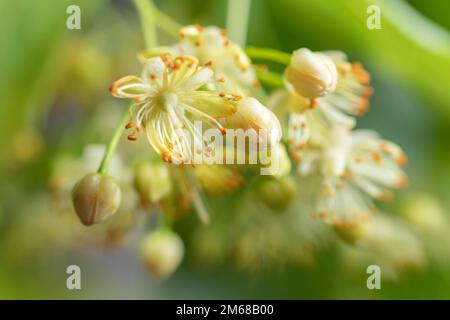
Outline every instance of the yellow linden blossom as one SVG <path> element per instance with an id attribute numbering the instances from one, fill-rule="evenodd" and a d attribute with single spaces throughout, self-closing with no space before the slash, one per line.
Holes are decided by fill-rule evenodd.
<path id="1" fill-rule="evenodd" d="M 130 110 L 135 121 L 128 124 L 127 129 L 136 126 L 136 132 L 145 131 L 150 143 L 166 162 L 187 163 L 193 163 L 194 151 L 206 152 L 209 141 L 205 140 L 199 129 L 195 127 L 193 121 L 199 120 L 224 134 L 226 129 L 218 122 L 218 118 L 225 117 L 232 114 L 236 111 L 235 102 L 240 99 L 238 95 L 219 93 L 203 90 L 213 79 L 213 72 L 210 68 L 199 66 L 198 59 L 192 56 L 179 56 L 173 59 L 168 53 L 162 56 L 150 58 L 144 64 L 141 77 L 131 76 L 123 77 L 112 84 L 110 91 L 116 97 L 133 99 L 135 103 Z M 135 132 L 128 137 L 131 141 L 136 139 Z"/>

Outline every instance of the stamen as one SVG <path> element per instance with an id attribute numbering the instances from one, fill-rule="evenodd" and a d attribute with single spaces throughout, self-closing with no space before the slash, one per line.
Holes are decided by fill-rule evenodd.
<path id="1" fill-rule="evenodd" d="M 133 127 L 134 126 L 132 122 L 131 121 L 127 123 L 125 127 L 125 129 L 129 129 Z"/>

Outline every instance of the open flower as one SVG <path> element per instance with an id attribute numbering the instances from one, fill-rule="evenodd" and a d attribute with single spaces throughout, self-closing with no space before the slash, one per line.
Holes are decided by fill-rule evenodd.
<path id="1" fill-rule="evenodd" d="M 182 27 L 179 32 L 180 42 L 170 47 L 159 47 L 145 50 L 139 54 L 140 61 L 145 61 L 150 57 L 167 52 L 169 52 L 174 55 L 191 55 L 197 57 L 200 64 L 210 67 L 214 71 L 215 81 L 214 85 L 217 90 L 230 91 L 242 95 L 246 95 L 251 93 L 253 89 L 259 87 L 258 81 L 249 58 L 241 47 L 226 37 L 226 30 L 213 26 L 204 27 L 199 24 Z"/>
<path id="2" fill-rule="evenodd" d="M 194 126 L 193 120 L 199 120 L 213 128 L 225 133 L 225 128 L 218 122 L 218 118 L 225 117 L 235 112 L 235 101 L 241 97 L 231 94 L 219 93 L 202 90 L 213 78 L 213 71 L 209 68 L 200 67 L 197 58 L 190 56 L 181 56 L 171 59 L 169 54 L 158 57 L 150 58 L 144 65 L 141 77 L 127 76 L 116 81 L 111 87 L 112 94 L 117 97 L 133 99 L 135 103 L 131 109 L 135 123 L 129 123 L 126 127 L 136 126 L 137 133 L 144 129 L 151 144 L 166 162 L 192 163 L 194 156 L 194 150 L 204 152 L 209 142 L 205 140 L 199 129 Z M 133 141 L 137 137 L 133 134 L 128 137 Z"/>
<path id="3" fill-rule="evenodd" d="M 401 168 L 406 164 L 406 157 L 401 149 L 393 143 L 379 138 L 374 132 L 367 130 L 360 130 L 350 131 L 346 128 L 338 127 L 330 132 L 328 144 L 323 149 L 309 151 L 300 163 L 299 170 L 301 174 L 310 174 L 318 171 L 324 178 L 321 192 L 318 196 L 317 205 L 319 215 L 327 218 L 331 217 L 333 222 L 340 222 L 345 221 L 351 223 L 358 221 L 373 209 L 370 199 L 385 200 L 392 196 L 391 189 L 405 187 L 408 178 Z M 345 209 L 349 206 L 353 207 Z"/>

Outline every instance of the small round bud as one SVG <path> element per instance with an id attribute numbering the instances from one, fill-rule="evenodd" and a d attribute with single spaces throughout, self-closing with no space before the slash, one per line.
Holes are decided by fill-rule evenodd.
<path id="1" fill-rule="evenodd" d="M 167 230 L 160 230 L 149 233 L 142 241 L 141 246 L 141 256 L 142 260 L 151 273 L 158 278 L 163 278 L 167 277 L 175 271 L 183 259 L 184 253 L 184 246 L 180 237 L 174 232 Z"/>
<path id="2" fill-rule="evenodd" d="M 358 243 L 358 241 L 364 239 L 367 233 L 367 221 L 361 221 L 352 225 L 338 224 L 334 224 L 333 229 L 338 237 L 345 242 L 351 245 L 354 245 Z"/>
<path id="3" fill-rule="evenodd" d="M 337 69 L 333 61 L 327 56 L 318 52 L 313 52 L 306 48 L 302 48 L 293 52 L 290 63 L 286 70 L 285 75 L 286 80 L 293 86 L 296 92 L 305 97 L 313 99 L 319 97 L 327 95 L 335 90 L 338 79 Z"/>
<path id="4" fill-rule="evenodd" d="M 297 190 L 294 179 L 290 176 L 286 176 L 278 179 L 263 178 L 257 186 L 256 191 L 258 198 L 266 205 L 273 210 L 281 212 L 281 211 L 285 210 L 293 198 L 295 197 Z"/>
<path id="5" fill-rule="evenodd" d="M 172 184 L 169 169 L 166 165 L 162 164 L 155 164 L 146 162 L 138 165 L 135 172 L 135 186 L 141 198 L 145 202 L 153 203 L 157 202 L 170 193 L 172 189 Z"/>
<path id="6" fill-rule="evenodd" d="M 92 173 L 87 175 L 78 182 L 75 185 L 72 190 L 72 199 L 74 208 L 81 222 L 87 226 L 103 221 L 116 212 L 121 202 L 121 190 L 116 181 L 113 177 L 96 173 Z"/>
<path id="7" fill-rule="evenodd" d="M 237 111 L 234 116 L 235 119 L 231 119 L 231 121 L 235 121 L 237 126 L 244 129 L 254 129 L 257 133 L 262 143 L 266 146 L 270 148 L 277 145 L 281 138 L 282 134 L 281 124 L 274 113 L 263 105 L 256 99 L 251 97 L 247 97 L 240 100 L 236 105 Z M 237 121 L 236 118 L 242 119 Z"/>

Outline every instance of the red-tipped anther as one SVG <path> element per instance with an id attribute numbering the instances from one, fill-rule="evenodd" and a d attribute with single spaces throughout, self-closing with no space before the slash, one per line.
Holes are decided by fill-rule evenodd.
<path id="1" fill-rule="evenodd" d="M 137 138 L 135 134 L 131 134 L 127 136 L 128 140 L 133 141 L 137 140 Z"/>
<path id="2" fill-rule="evenodd" d="M 225 97 L 225 93 L 224 92 L 220 92 L 219 95 L 219 97 L 224 98 Z"/>

